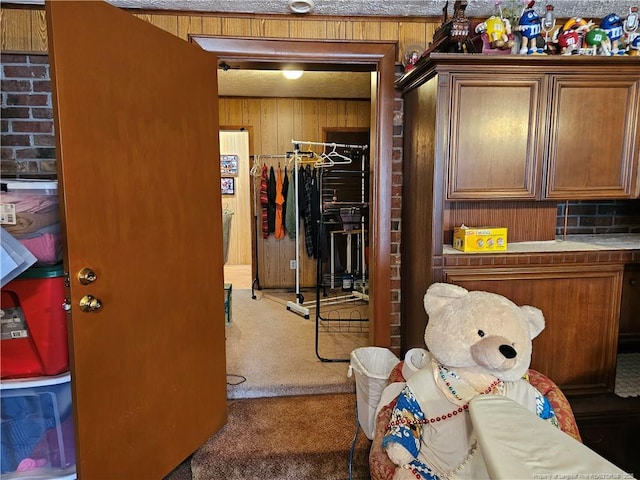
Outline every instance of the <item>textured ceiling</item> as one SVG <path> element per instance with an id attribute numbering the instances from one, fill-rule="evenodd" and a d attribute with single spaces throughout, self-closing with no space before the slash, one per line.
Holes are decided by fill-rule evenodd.
<path id="1" fill-rule="evenodd" d="M 345 16 L 358 15 L 375 16 L 441 16 L 445 1 L 441 0 L 314 0 L 315 8 L 311 14 Z M 256 0 L 252 1 L 232 0 L 108 0 L 113 4 L 128 8 L 143 8 L 244 13 L 290 13 L 287 0 Z M 558 17 L 564 18 L 578 16 L 590 19 L 601 18 L 610 13 L 626 14 L 632 5 L 638 5 L 638 1 L 588 0 L 544 0 L 537 2 L 543 10 L 547 3 L 554 5 Z M 490 15 L 495 12 L 496 0 L 469 0 L 466 12 L 469 17 Z M 512 3 L 523 3 L 518 0 L 514 1 L 503 0 L 503 4 Z M 452 11 L 453 1 L 449 1 L 449 7 Z"/>
<path id="2" fill-rule="evenodd" d="M 309 15 L 350 16 L 441 16 L 446 0 L 313 0 L 315 7 Z M 122 8 L 216 12 L 276 14 L 292 14 L 288 7 L 289 0 L 255 0 L 251 1 L 235 0 L 106 0 Z M 616 13 L 625 17 L 631 6 L 638 6 L 638 1 L 600 0 L 541 0 L 536 3 L 544 11 L 545 4 L 553 4 L 558 17 L 563 18 L 578 16 L 593 20 L 601 18 L 610 13 Z M 488 16 L 495 12 L 496 0 L 467 0 L 468 4 L 466 12 L 469 17 Z M 2 3 L 43 4 L 45 0 L 6 0 Z M 502 0 L 503 5 L 509 4 L 521 4 L 521 0 Z M 448 3 L 452 11 L 453 0 Z"/>

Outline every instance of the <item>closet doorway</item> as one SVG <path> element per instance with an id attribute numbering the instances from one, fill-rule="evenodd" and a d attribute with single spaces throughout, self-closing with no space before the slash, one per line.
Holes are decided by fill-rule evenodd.
<path id="1" fill-rule="evenodd" d="M 229 214 L 228 232 L 224 232 L 225 253 L 225 266 L 240 271 L 251 270 L 252 260 L 251 219 L 251 198 L 249 172 L 249 132 L 245 129 L 228 129 L 221 127 L 219 136 L 221 163 L 223 158 L 228 167 L 221 171 L 222 181 L 221 188 L 223 216 Z M 228 223 L 224 221 L 223 226 Z"/>

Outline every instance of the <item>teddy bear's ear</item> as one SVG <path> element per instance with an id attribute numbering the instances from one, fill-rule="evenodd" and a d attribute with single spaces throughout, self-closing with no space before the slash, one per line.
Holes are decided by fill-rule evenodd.
<path id="1" fill-rule="evenodd" d="M 542 331 L 545 327 L 545 320 L 543 314 L 541 310 L 535 307 L 525 305 L 520 307 L 525 315 L 528 323 L 529 329 L 531 335 L 531 339 L 537 337 Z"/>
<path id="2" fill-rule="evenodd" d="M 428 288 L 424 298 L 424 306 L 426 313 L 430 315 L 448 304 L 470 293 L 462 287 L 456 285 L 444 283 L 434 283 Z"/>

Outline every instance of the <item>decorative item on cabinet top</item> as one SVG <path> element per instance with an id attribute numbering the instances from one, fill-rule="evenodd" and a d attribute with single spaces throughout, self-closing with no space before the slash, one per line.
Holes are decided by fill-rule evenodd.
<path id="1" fill-rule="evenodd" d="M 415 65 L 432 52 L 451 53 L 464 53 L 542 55 L 640 56 L 640 39 L 639 10 L 637 6 L 631 6 L 627 12 L 612 12 L 598 20 L 586 20 L 580 16 L 573 16 L 561 25 L 556 25 L 556 18 L 562 17 L 562 10 L 548 4 L 539 9 L 535 1 L 520 0 L 496 1 L 496 13 L 484 20 L 471 22 L 465 15 L 467 1 L 459 0 L 454 3 L 454 12 L 452 18 L 448 18 L 448 1 L 443 8 L 443 23 L 435 32 L 431 43 L 420 57 L 409 62 L 405 60 L 407 67 L 405 73 L 411 71 Z"/>

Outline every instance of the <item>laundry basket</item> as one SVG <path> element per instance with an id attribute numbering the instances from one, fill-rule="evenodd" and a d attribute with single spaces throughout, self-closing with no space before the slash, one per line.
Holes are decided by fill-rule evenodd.
<path id="1" fill-rule="evenodd" d="M 358 421 L 363 431 L 369 440 L 373 440 L 373 436 L 375 429 L 375 413 L 382 393 L 387 384 L 388 377 L 392 370 L 400 361 L 389 349 L 380 347 L 360 347 L 351 352 L 348 374 L 350 378 L 355 371 L 357 412 Z"/>

